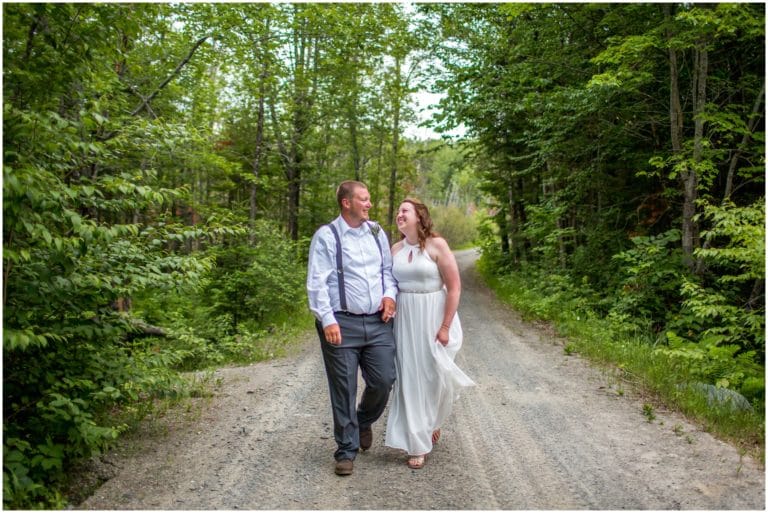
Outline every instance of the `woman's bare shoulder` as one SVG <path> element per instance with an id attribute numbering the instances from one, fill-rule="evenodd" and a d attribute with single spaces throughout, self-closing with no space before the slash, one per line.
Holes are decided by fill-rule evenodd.
<path id="1" fill-rule="evenodd" d="M 450 248 L 446 240 L 442 237 L 431 237 L 426 240 L 427 246 L 442 252 L 443 251 L 450 251 Z"/>
<path id="2" fill-rule="evenodd" d="M 426 248 L 433 260 L 438 261 L 441 255 L 450 254 L 450 249 L 447 242 L 444 238 L 440 237 L 431 237 L 426 239 Z"/>
<path id="3" fill-rule="evenodd" d="M 401 240 L 392 245 L 391 250 L 391 252 L 393 256 L 402 249 L 403 245 L 403 241 Z"/>

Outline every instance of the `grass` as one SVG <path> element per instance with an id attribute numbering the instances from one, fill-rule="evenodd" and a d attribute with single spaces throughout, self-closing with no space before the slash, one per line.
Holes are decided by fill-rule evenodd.
<path id="1" fill-rule="evenodd" d="M 710 404 L 702 393 L 679 387 L 692 381 L 690 374 L 655 350 L 655 342 L 639 335 L 628 335 L 609 321 L 590 314 L 588 300 L 559 293 L 544 293 L 535 289 L 536 283 L 528 283 L 520 275 L 510 275 L 500 278 L 492 274 L 482 262 L 477 266 L 486 282 L 501 300 L 511 305 L 527 320 L 549 323 L 558 335 L 566 339 L 564 351 L 567 355 L 578 354 L 610 372 L 621 383 L 632 386 L 645 400 L 643 414 L 649 422 L 653 421 L 659 408 L 677 411 L 706 431 L 730 443 L 765 464 L 765 415 L 758 410 L 752 412 L 737 411 Z"/>
<path id="2" fill-rule="evenodd" d="M 649 423 L 655 420 L 656 418 L 654 406 L 648 403 L 643 404 L 643 414 L 646 418 Z"/>
<path id="3" fill-rule="evenodd" d="M 288 355 L 295 346 L 297 341 L 306 334 L 307 330 L 312 328 L 314 324 L 314 318 L 308 309 L 302 309 L 287 318 L 273 324 L 265 335 L 253 339 L 250 351 L 243 354 L 236 359 L 232 359 L 228 364 L 237 365 L 245 365 Z"/>

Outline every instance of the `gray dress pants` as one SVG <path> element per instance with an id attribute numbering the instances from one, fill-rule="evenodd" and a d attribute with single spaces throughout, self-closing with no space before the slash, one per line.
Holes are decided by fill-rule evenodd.
<path id="1" fill-rule="evenodd" d="M 396 349 L 392 323 L 383 323 L 380 313 L 369 315 L 335 314 L 341 330 L 342 344 L 338 346 L 331 345 L 325 339 L 321 323 L 315 323 L 319 335 L 328 382 L 334 422 L 334 437 L 338 447 L 334 455 L 336 460 L 355 458 L 359 447 L 359 430 L 369 428 L 383 414 L 395 377 L 395 361 Z M 365 385 L 360 405 L 356 408 L 358 365 L 361 369 Z"/>

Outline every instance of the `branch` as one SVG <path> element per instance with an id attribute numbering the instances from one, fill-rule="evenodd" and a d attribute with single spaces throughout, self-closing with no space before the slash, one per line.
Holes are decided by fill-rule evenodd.
<path id="1" fill-rule="evenodd" d="M 167 335 L 165 329 L 156 326 L 150 325 L 138 319 L 131 319 L 131 324 L 136 331 L 136 332 L 130 334 L 128 338 L 132 339 L 140 337 L 150 337 L 154 336 L 159 337 L 166 337 Z"/>
<path id="2" fill-rule="evenodd" d="M 146 106 L 151 102 L 154 97 L 158 95 L 161 90 L 173 79 L 190 60 L 196 51 L 211 35 L 207 35 L 197 40 L 190 51 L 185 58 L 181 61 L 170 75 L 156 88 L 154 92 L 141 102 L 137 108 L 131 113 L 131 116 L 135 116 Z"/>
<path id="3" fill-rule="evenodd" d="M 142 100 L 142 105 L 146 107 L 151 117 L 155 119 L 157 118 L 157 116 L 152 109 L 149 103 L 149 99 L 140 94 L 134 87 L 128 87 L 128 91 L 141 100 Z"/>
<path id="4" fill-rule="evenodd" d="M 747 130 L 743 135 L 742 139 L 738 147 L 732 157 L 729 166 L 726 179 L 726 185 L 724 193 L 723 202 L 729 199 L 734 191 L 733 184 L 737 164 L 742 152 L 745 151 L 751 133 L 753 133 L 758 120 L 757 116 L 765 93 L 765 79 L 753 106 L 747 126 Z"/>

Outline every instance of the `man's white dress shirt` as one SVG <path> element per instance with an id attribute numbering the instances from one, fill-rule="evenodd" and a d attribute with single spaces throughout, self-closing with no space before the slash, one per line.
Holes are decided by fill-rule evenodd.
<path id="1" fill-rule="evenodd" d="M 395 300 L 397 293 L 397 285 L 392 273 L 392 258 L 387 237 L 382 228 L 378 233 L 378 241 L 381 247 L 381 253 L 368 222 L 357 228 L 351 228 L 342 217 L 338 216 L 333 222 L 339 234 L 342 246 L 342 261 L 346 293 L 347 311 L 354 314 L 373 314 L 377 312 L 384 296 Z M 336 269 L 336 240 L 329 226 L 323 226 L 316 231 L 310 244 L 307 281 L 307 288 L 310 309 L 324 327 L 337 323 L 334 312 L 341 311 L 338 277 Z M 382 291 L 382 267 L 384 275 Z"/>

